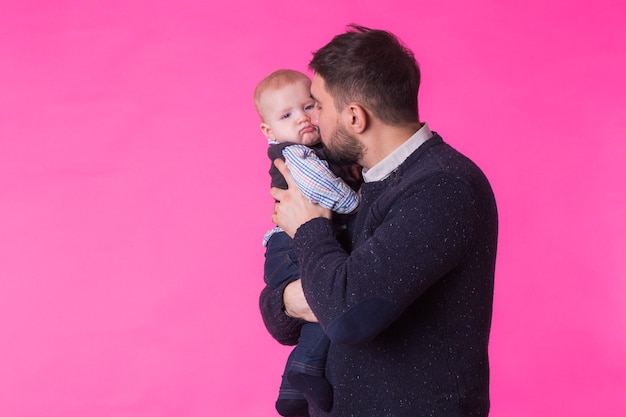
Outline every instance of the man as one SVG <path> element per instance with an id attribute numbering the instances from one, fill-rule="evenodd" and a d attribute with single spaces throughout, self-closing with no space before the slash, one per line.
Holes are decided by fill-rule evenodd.
<path id="1" fill-rule="evenodd" d="M 334 404 L 328 414 L 310 405 L 311 416 L 401 417 L 406 416 L 488 416 L 489 407 L 488 341 L 491 321 L 497 233 L 497 211 L 491 187 L 478 166 L 443 142 L 442 138 L 419 121 L 417 101 L 420 73 L 412 53 L 388 32 L 353 26 L 314 54 L 310 67 L 314 72 L 311 94 L 317 103 L 312 122 L 318 126 L 329 156 L 342 163 L 358 162 L 363 168 L 362 202 L 351 226 L 352 236 L 350 248 L 339 243 L 332 228 L 329 211 L 301 196 L 283 163 L 276 164 L 288 180 L 289 190 L 272 189 L 271 194 L 277 202 L 272 220 L 292 237 L 300 264 L 300 279 L 280 289 L 264 289 L 261 295 L 261 312 L 270 333 L 281 343 L 292 344 L 302 320 L 319 322 L 331 341 L 325 373 L 334 390 Z"/>

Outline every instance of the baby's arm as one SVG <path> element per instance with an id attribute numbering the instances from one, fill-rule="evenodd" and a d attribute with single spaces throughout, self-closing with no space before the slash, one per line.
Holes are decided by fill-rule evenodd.
<path id="1" fill-rule="evenodd" d="M 353 212 L 358 208 L 360 200 L 359 195 L 331 171 L 326 161 L 320 159 L 312 149 L 302 145 L 290 145 L 283 150 L 283 155 L 290 173 L 302 194 L 313 202 L 338 213 L 344 214 Z"/>

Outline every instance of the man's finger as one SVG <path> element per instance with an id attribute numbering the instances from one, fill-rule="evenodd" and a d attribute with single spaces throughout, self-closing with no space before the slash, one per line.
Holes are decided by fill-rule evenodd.
<path id="1" fill-rule="evenodd" d="M 270 194 L 274 199 L 276 201 L 280 202 L 283 198 L 283 197 L 286 192 L 287 191 L 280 188 L 274 187 L 273 186 L 270 190 Z"/>

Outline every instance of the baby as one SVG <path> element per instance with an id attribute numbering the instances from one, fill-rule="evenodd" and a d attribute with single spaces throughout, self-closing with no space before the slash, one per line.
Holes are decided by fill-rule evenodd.
<path id="1" fill-rule="evenodd" d="M 305 74 L 292 70 L 279 70 L 270 74 L 257 85 L 254 95 L 255 106 L 261 118 L 260 127 L 269 144 L 268 155 L 271 161 L 270 174 L 272 187 L 287 188 L 287 184 L 283 176 L 273 164 L 273 159 L 283 158 L 296 184 L 302 193 L 312 201 L 340 214 L 332 216 L 336 227 L 341 233 L 343 215 L 355 212 L 359 204 L 359 196 L 355 191 L 360 184 L 360 172 L 351 166 L 340 166 L 329 164 L 325 159 L 324 150 L 317 127 L 310 122 L 315 103 L 310 94 L 311 81 Z M 307 400 L 312 402 L 325 411 L 331 410 L 333 397 L 332 388 L 324 376 L 327 352 L 330 342 L 318 323 L 307 323 L 302 326 L 298 343 L 289 356 L 279 392 L 276 408 L 281 415 L 288 417 L 309 415 Z M 263 243 L 266 247 L 264 274 L 265 284 L 276 289 L 282 289 L 291 282 L 299 278 L 298 261 L 288 235 L 277 227 L 266 233 Z"/>

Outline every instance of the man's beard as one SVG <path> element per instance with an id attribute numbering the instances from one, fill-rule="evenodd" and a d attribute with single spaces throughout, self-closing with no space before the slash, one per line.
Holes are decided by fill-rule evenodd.
<path id="1" fill-rule="evenodd" d="M 329 161 L 343 165 L 348 165 L 355 164 L 362 160 L 364 153 L 364 145 L 356 139 L 356 137 L 349 133 L 342 124 L 338 124 L 338 126 L 328 139 L 323 141 L 326 149 L 326 156 Z"/>

